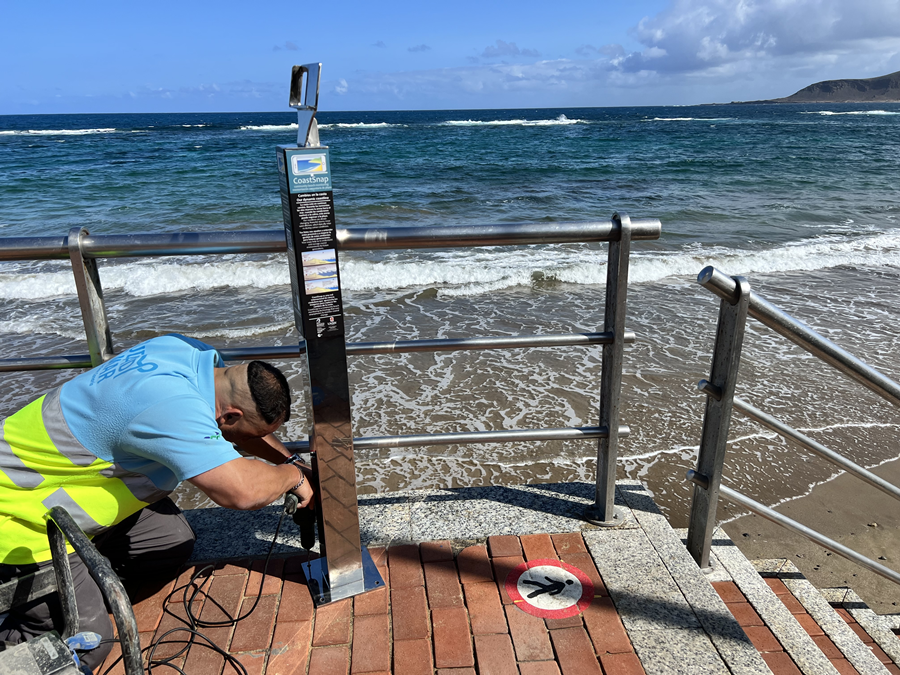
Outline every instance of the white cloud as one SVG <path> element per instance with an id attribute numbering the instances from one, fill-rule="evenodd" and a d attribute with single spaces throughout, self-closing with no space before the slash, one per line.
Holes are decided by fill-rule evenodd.
<path id="1" fill-rule="evenodd" d="M 515 42 L 506 42 L 497 38 L 495 45 L 490 45 L 485 48 L 481 56 L 485 58 L 494 58 L 506 56 L 514 56 L 539 57 L 540 53 L 534 49 L 520 49 Z"/>
<path id="2" fill-rule="evenodd" d="M 340 95 L 346 94 L 349 89 L 348 83 L 345 79 L 341 78 L 337 82 L 334 87 L 334 92 Z"/>
<path id="3" fill-rule="evenodd" d="M 643 19 L 633 31 L 633 35 L 646 49 L 628 54 L 617 64 L 625 72 L 654 71 L 666 74 L 741 72 L 752 66 L 767 68 L 778 62 L 784 67 L 805 67 L 817 61 L 851 55 L 867 56 L 900 49 L 900 4 L 895 0 L 674 0 L 668 8 L 655 16 Z"/>

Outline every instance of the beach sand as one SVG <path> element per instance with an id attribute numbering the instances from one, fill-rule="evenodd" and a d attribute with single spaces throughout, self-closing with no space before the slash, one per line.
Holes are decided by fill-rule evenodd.
<path id="1" fill-rule="evenodd" d="M 777 506 L 777 511 L 892 569 L 900 571 L 900 502 L 849 474 L 842 474 L 834 479 L 815 487 L 810 494 Z M 747 515 L 726 524 L 724 529 L 749 559 L 789 558 L 817 588 L 852 587 L 872 609 L 881 614 L 900 613 L 900 586 L 812 543 L 808 540 L 756 515 Z M 892 460 L 871 471 L 896 485 L 900 483 L 900 460 Z M 727 503 L 720 499 L 720 507 Z"/>

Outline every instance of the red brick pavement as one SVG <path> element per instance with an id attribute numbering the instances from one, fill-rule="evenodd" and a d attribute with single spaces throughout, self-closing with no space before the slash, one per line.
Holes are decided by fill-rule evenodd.
<path id="1" fill-rule="evenodd" d="M 644 672 L 580 533 L 554 535 L 496 536 L 479 545 L 463 547 L 448 540 L 369 550 L 388 587 L 315 609 L 303 576 L 304 555 L 272 560 L 264 580 L 261 559 L 218 562 L 187 589 L 195 593 L 190 613 L 204 620 L 219 621 L 246 614 L 256 602 L 254 612 L 235 626 L 202 626 L 197 629 L 243 665 L 251 675 L 445 675 L 640 675 Z M 521 562 L 543 558 L 558 559 L 577 567 L 595 582 L 595 598 L 584 613 L 567 619 L 542 619 L 523 612 L 504 592 L 506 575 Z M 195 565 L 163 588 L 149 589 L 135 606 L 144 649 L 172 628 L 186 628 L 184 589 L 202 565 Z M 192 675 L 225 675 L 234 671 L 201 637 L 188 647 L 188 632 L 180 631 L 155 650 L 155 658 L 166 657 Z M 122 674 L 122 663 L 112 664 L 121 653 L 117 645 L 101 673 Z M 757 626 L 754 612 L 741 609 L 748 618 L 742 625 Z"/>

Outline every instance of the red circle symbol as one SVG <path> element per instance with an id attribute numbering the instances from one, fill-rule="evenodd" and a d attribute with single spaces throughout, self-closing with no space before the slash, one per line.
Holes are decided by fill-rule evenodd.
<path id="1" fill-rule="evenodd" d="M 578 568 L 556 559 L 539 559 L 522 563 L 510 572 L 505 582 L 505 590 L 517 607 L 530 614 L 543 618 L 567 618 L 581 613 L 588 607 L 594 596 L 594 585 L 586 574 Z"/>

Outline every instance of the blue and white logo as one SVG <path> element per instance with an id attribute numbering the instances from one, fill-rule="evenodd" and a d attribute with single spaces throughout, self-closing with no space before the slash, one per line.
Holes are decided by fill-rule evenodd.
<path id="1" fill-rule="evenodd" d="M 303 175 L 322 174 L 327 173 L 327 159 L 325 154 L 295 154 L 290 157 L 292 175 L 298 176 Z"/>

